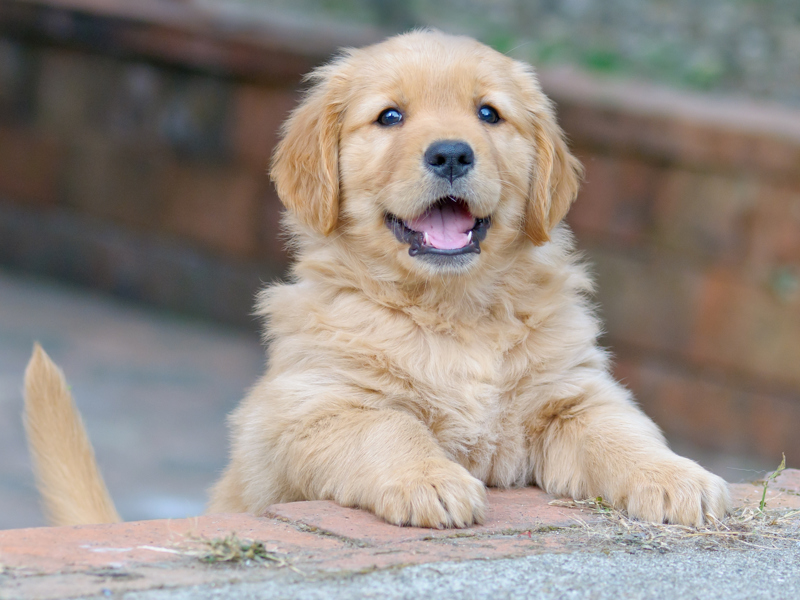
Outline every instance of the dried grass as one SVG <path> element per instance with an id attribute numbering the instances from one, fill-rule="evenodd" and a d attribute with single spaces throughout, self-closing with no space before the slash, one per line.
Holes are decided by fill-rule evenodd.
<path id="1" fill-rule="evenodd" d="M 302 572 L 291 564 L 287 558 L 278 553 L 267 550 L 263 542 L 246 538 L 240 538 L 233 532 L 224 537 L 211 539 L 199 536 L 187 536 L 191 548 L 186 548 L 186 543 L 182 544 L 182 548 L 176 552 L 183 555 L 193 557 L 207 564 L 240 564 L 246 566 L 269 564 L 279 567 L 285 567 L 298 573 Z"/>
<path id="2" fill-rule="evenodd" d="M 672 524 L 659 524 L 634 520 L 599 497 L 583 501 L 565 500 L 552 501 L 551 505 L 588 509 L 605 516 L 605 519 L 588 523 L 581 519 L 577 519 L 588 535 L 590 541 L 600 545 L 602 550 L 618 549 L 622 547 L 662 552 L 691 548 L 711 550 L 739 548 L 777 549 L 800 546 L 800 509 L 770 509 L 766 507 L 768 485 L 786 469 L 785 453 L 777 469 L 763 479 L 763 493 L 758 508 L 740 507 L 722 519 L 718 519 L 708 513 L 706 523 L 699 528 Z"/>
<path id="3" fill-rule="evenodd" d="M 603 515 L 604 519 L 591 522 L 577 519 L 588 537 L 589 542 L 600 546 L 602 550 L 626 549 L 665 552 L 687 549 L 719 550 L 741 548 L 779 549 L 800 545 L 800 510 L 776 509 L 739 508 L 722 519 L 717 519 L 708 514 L 708 523 L 696 528 L 682 525 L 649 523 L 630 518 L 622 511 L 616 509 L 600 498 L 582 501 L 552 501 L 551 505 L 589 509 Z"/>

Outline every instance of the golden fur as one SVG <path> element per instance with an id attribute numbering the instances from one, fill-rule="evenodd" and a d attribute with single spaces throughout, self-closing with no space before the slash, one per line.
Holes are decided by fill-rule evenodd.
<path id="1" fill-rule="evenodd" d="M 95 461 L 95 457 L 80 416 L 76 409 L 62 372 L 49 358 L 37 343 L 25 374 L 25 422 L 27 438 L 39 490 L 48 521 L 57 525 L 77 525 L 116 522 L 120 520 Z"/>
<path id="2" fill-rule="evenodd" d="M 232 457 L 223 477 L 212 490 L 210 512 L 262 512 L 272 503 L 321 498 L 370 510 L 392 523 L 434 527 L 464 527 L 484 519 L 485 485 L 503 487 L 537 485 L 554 494 L 582 498 L 600 496 L 641 519 L 699 525 L 706 515 L 723 516 L 729 504 L 726 482 L 669 450 L 656 426 L 637 408 L 628 391 L 609 376 L 607 353 L 596 345 L 599 328 L 589 297 L 593 285 L 574 251 L 570 231 L 560 223 L 576 194 L 582 169 L 570 152 L 531 68 L 470 39 L 433 32 L 412 32 L 365 49 L 350 50 L 310 75 L 311 89 L 286 124 L 274 156 L 272 176 L 286 209 L 296 257 L 291 283 L 271 286 L 260 295 L 256 309 L 266 320 L 270 354 L 269 369 L 232 416 Z M 492 220 L 480 253 L 438 262 L 415 258 L 385 225 L 386 214 L 412 220 L 446 193 L 463 198 L 474 215 Z M 462 139 L 474 149 L 475 165 L 466 176 L 448 182 L 433 176 L 421 161 L 427 147 L 438 140 Z M 405 115 L 401 126 L 383 127 L 375 122 L 380 112 L 394 106 Z M 476 117 L 482 104 L 496 108 L 503 120 L 493 125 Z"/>

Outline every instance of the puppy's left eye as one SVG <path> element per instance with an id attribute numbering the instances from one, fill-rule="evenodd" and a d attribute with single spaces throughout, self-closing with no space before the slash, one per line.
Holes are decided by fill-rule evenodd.
<path id="1" fill-rule="evenodd" d="M 490 124 L 494 124 L 500 121 L 499 113 L 492 107 L 488 105 L 482 105 L 478 110 L 478 115 L 481 120 Z"/>

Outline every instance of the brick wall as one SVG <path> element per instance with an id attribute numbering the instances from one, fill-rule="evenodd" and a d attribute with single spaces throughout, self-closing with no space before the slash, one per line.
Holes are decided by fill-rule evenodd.
<path id="1" fill-rule="evenodd" d="M 132 3 L 119 0 L 0 0 L 0 264 L 76 281 L 136 299 L 257 328 L 250 316 L 254 294 L 264 282 L 282 275 L 286 262 L 278 225 L 280 205 L 266 172 L 277 128 L 296 101 L 301 76 L 343 44 L 363 44 L 378 38 L 373 32 L 307 31 L 296 25 L 226 21 L 187 3 L 147 0 Z"/>
<path id="2" fill-rule="evenodd" d="M 587 169 L 584 187 L 568 218 L 598 277 L 598 294 L 607 331 L 604 341 L 617 356 L 617 374 L 634 391 L 644 407 L 669 434 L 729 452 L 759 454 L 779 461 L 783 451 L 790 462 L 800 462 L 800 111 L 719 98 L 697 97 L 658 88 L 596 80 L 568 72 L 543 73 L 544 86 L 558 103 L 561 120 Z"/>
<path id="3" fill-rule="evenodd" d="M 282 272 L 286 262 L 277 226 L 279 203 L 264 173 L 277 126 L 294 103 L 300 76 L 340 44 L 358 45 L 379 37 L 375 32 L 324 34 L 261 24 L 256 29 L 211 20 L 183 3 L 90 1 L 28 2 L 0 0 L 0 264 L 71 279 L 133 298 L 255 327 L 248 315 L 255 289 Z M 791 465 L 800 462 L 800 183 L 800 113 L 785 108 L 697 97 L 658 88 L 595 80 L 573 71 L 544 71 L 542 84 L 558 104 L 561 121 L 588 170 L 585 184 L 569 220 L 597 273 L 600 302 L 608 333 L 603 340 L 617 355 L 617 373 L 667 432 L 715 449 L 763 455 L 776 461 L 784 450 Z"/>

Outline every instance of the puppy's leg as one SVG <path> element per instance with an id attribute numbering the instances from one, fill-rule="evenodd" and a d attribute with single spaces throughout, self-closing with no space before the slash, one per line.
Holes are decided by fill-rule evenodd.
<path id="1" fill-rule="evenodd" d="M 427 428 L 409 413 L 390 409 L 370 409 L 340 405 L 315 411 L 283 429 L 279 438 L 270 443 L 269 455 L 255 461 L 255 443 L 264 447 L 264 439 L 244 439 L 235 458 L 243 467 L 241 480 L 246 482 L 243 497 L 250 510 L 261 511 L 258 502 L 274 493 L 275 481 L 285 488 L 283 498 L 302 499 L 330 499 L 342 505 L 359 507 L 372 511 L 390 523 L 426 527 L 464 527 L 483 520 L 485 503 L 484 485 L 460 465 L 448 459 Z M 259 481 L 270 482 L 259 486 Z"/>
<path id="2" fill-rule="evenodd" d="M 243 485 L 241 481 L 240 475 L 242 471 L 241 467 L 234 460 L 225 470 L 222 476 L 209 491 L 210 498 L 206 513 L 236 513 L 247 512 L 248 508 L 242 498 L 242 493 Z"/>
<path id="3" fill-rule="evenodd" d="M 730 500 L 727 485 L 721 478 L 708 472 L 696 463 L 672 453 L 654 423 L 633 404 L 628 392 L 604 373 L 598 373 L 582 385 L 583 393 L 577 397 L 550 400 L 533 421 L 534 466 L 537 483 L 551 493 L 581 498 L 601 496 L 618 508 L 626 509 L 631 516 L 656 523 L 665 522 L 699 526 L 709 514 L 718 519 L 729 510 Z"/>

